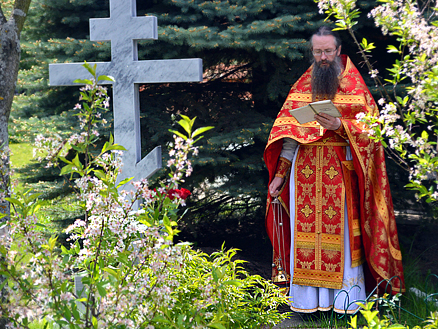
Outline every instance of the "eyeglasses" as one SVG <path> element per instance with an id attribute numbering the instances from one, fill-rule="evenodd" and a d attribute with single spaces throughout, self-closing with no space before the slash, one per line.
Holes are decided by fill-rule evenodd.
<path id="1" fill-rule="evenodd" d="M 336 52 L 337 48 L 333 49 L 323 50 L 313 50 L 312 52 L 314 56 L 321 56 L 323 52 L 326 56 L 328 56 L 332 55 Z"/>

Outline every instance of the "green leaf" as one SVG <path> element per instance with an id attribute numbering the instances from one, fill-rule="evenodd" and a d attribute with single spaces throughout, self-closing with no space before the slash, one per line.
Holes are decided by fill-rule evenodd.
<path id="1" fill-rule="evenodd" d="M 72 312 L 75 319 L 76 320 L 80 320 L 80 315 L 77 309 L 73 309 Z"/>
<path id="2" fill-rule="evenodd" d="M 406 327 L 400 324 L 396 323 L 397 324 L 393 324 L 387 327 L 389 329 L 406 329 Z"/>
<path id="3" fill-rule="evenodd" d="M 94 77 L 96 74 L 96 69 L 97 65 L 95 63 L 93 67 L 91 67 L 91 65 L 86 61 L 83 62 L 85 63 L 81 65 L 86 68 L 90 74 Z"/>
<path id="4" fill-rule="evenodd" d="M 74 172 L 73 168 L 76 166 L 73 165 L 68 165 L 64 166 L 61 170 L 61 171 L 60 175 L 64 175 Z"/>
<path id="5" fill-rule="evenodd" d="M 367 322 L 367 323 L 371 323 L 371 322 L 376 316 L 379 312 L 377 311 L 361 311 L 361 312 L 363 315 Z"/>
<path id="6" fill-rule="evenodd" d="M 95 172 L 96 177 L 97 177 L 101 180 L 106 180 L 106 176 L 104 172 L 101 170 L 93 170 L 94 174 Z"/>
<path id="7" fill-rule="evenodd" d="M 11 197 L 6 197 L 5 200 L 8 201 L 13 204 L 18 206 L 22 208 L 24 206 L 22 202 L 21 203 L 18 199 Z"/>
<path id="8" fill-rule="evenodd" d="M 156 315 L 152 320 L 152 321 L 164 323 L 172 323 L 169 320 L 160 315 Z"/>
<path id="9" fill-rule="evenodd" d="M 94 83 L 91 80 L 87 79 L 77 79 L 72 82 L 78 84 L 92 85 Z"/>
<path id="10" fill-rule="evenodd" d="M 126 254 L 124 253 L 119 253 L 117 258 L 119 262 L 120 262 L 125 265 L 129 266 L 130 264 L 130 263 Z"/>
<path id="11" fill-rule="evenodd" d="M 80 160 L 79 159 L 79 154 L 76 154 L 76 155 L 72 162 L 77 168 L 82 170 L 83 168 L 83 166 Z"/>
<path id="12" fill-rule="evenodd" d="M 106 272 L 117 279 L 119 279 L 119 277 L 118 272 L 115 272 L 117 271 L 111 268 L 107 267 L 106 268 L 102 269 Z"/>
<path id="13" fill-rule="evenodd" d="M 100 75 L 97 80 L 100 81 L 110 81 L 115 82 L 115 81 L 114 77 L 105 75 Z"/>
<path id="14" fill-rule="evenodd" d="M 71 312 L 67 306 L 65 306 L 64 309 L 64 317 L 68 320 L 70 320 L 72 316 Z"/>
<path id="15" fill-rule="evenodd" d="M 78 242 L 76 242 L 75 245 L 75 250 L 76 254 L 79 254 L 80 250 L 80 246 Z"/>
<path id="16" fill-rule="evenodd" d="M 240 280 L 227 280 L 222 283 L 222 285 L 232 285 L 238 287 L 240 287 L 244 285 Z"/>
<path id="17" fill-rule="evenodd" d="M 425 140 L 427 140 L 429 136 L 429 133 L 428 135 L 427 131 L 424 130 L 421 134 L 421 138 Z"/>
<path id="18" fill-rule="evenodd" d="M 6 278 L 0 285 L 0 291 L 3 291 L 3 289 L 8 282 L 8 281 Z"/>
<path id="19" fill-rule="evenodd" d="M 192 135 L 191 137 L 193 138 L 200 134 L 205 132 L 214 128 L 214 126 L 205 126 L 207 127 L 202 127 L 195 130 Z"/>
<path id="20" fill-rule="evenodd" d="M 169 128 L 169 131 L 177 135 L 185 140 L 187 140 L 187 136 L 186 136 L 179 132 L 174 130 L 170 130 Z"/>
<path id="21" fill-rule="evenodd" d="M 111 150 L 117 150 L 126 151 L 126 148 L 121 145 L 117 144 L 109 144 L 107 143 L 109 142 L 105 143 L 103 150 L 102 148 L 102 153 L 104 153 Z"/>
<path id="22" fill-rule="evenodd" d="M 105 282 L 98 282 L 96 285 L 98 291 L 100 296 L 103 297 L 105 297 L 107 293 L 105 288 L 104 287 Z"/>
<path id="23" fill-rule="evenodd" d="M 208 325 L 209 328 L 224 329 L 225 329 L 227 328 L 220 323 L 218 322 L 214 323 L 212 323 Z"/>
<path id="24" fill-rule="evenodd" d="M 57 240 L 57 237 L 55 236 L 53 236 L 49 238 L 49 242 L 50 250 L 53 250 L 55 248 Z"/>
<path id="25" fill-rule="evenodd" d="M 352 328 L 355 329 L 357 328 L 357 317 L 356 315 L 352 317 L 350 323 L 349 323 Z"/>
<path id="26" fill-rule="evenodd" d="M 189 137 L 191 133 L 191 128 L 192 128 L 190 124 L 190 119 L 189 122 L 186 120 L 183 119 L 178 122 L 178 124 L 188 133 Z"/>
<path id="27" fill-rule="evenodd" d="M 133 179 L 133 177 L 130 177 L 126 178 L 123 180 L 117 185 L 117 189 L 129 182 Z"/>
<path id="28" fill-rule="evenodd" d="M 62 250 L 61 254 L 67 255 L 65 254 L 70 254 L 69 250 L 65 249 L 67 248 L 61 244 L 61 252 Z"/>

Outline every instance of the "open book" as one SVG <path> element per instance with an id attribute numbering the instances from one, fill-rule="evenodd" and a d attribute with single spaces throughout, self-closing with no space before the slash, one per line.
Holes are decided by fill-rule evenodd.
<path id="1" fill-rule="evenodd" d="M 324 113 L 328 114 L 334 117 L 341 117 L 342 115 L 336 107 L 331 100 L 322 100 L 324 101 L 313 102 L 305 106 L 295 109 L 289 111 L 290 114 L 295 117 L 296 120 L 301 124 L 302 124 L 316 120 L 314 118 L 314 114 Z"/>

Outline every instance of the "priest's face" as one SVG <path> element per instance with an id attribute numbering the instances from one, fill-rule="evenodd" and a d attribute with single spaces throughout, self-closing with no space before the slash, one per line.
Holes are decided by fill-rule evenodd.
<path id="1" fill-rule="evenodd" d="M 325 35 L 321 36 L 315 35 L 312 38 L 312 51 L 314 58 L 315 62 L 319 63 L 323 66 L 328 65 L 328 63 L 333 62 L 335 58 L 340 56 L 341 46 L 337 46 L 335 37 L 331 35 Z"/>
<path id="2" fill-rule="evenodd" d="M 313 63 L 314 65 L 312 73 L 312 94 L 313 100 L 332 99 L 334 98 L 339 85 L 339 81 L 338 77 L 342 70 L 342 65 L 340 57 L 341 47 L 336 45 L 336 39 L 331 35 L 320 36 L 314 35 L 312 38 L 312 45 Z"/>

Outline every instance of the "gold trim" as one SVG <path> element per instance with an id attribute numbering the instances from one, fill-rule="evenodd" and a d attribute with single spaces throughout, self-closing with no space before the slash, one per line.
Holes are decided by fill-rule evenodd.
<path id="1" fill-rule="evenodd" d="M 314 249 L 315 249 L 315 242 L 313 241 L 314 242 L 308 241 L 297 241 L 297 248 Z"/>
<path id="2" fill-rule="evenodd" d="M 299 195 L 295 193 L 295 216 L 304 216 L 300 213 L 305 205 L 308 210 L 313 209 L 314 223 L 313 232 L 298 232 L 298 220 L 291 224 L 295 226 L 293 246 L 294 264 L 293 283 L 312 286 L 341 289 L 344 271 L 345 257 L 344 243 L 345 207 L 345 186 L 343 180 L 339 183 L 340 193 L 337 198 L 336 209 L 331 209 L 339 213 L 335 215 L 339 220 L 339 234 L 335 234 L 323 233 L 323 218 L 330 209 L 324 202 L 323 196 L 324 186 L 323 182 L 326 176 L 325 172 L 328 170 L 317 170 L 325 166 L 330 167 L 330 165 L 325 163 L 325 158 L 336 157 L 336 152 L 333 147 L 333 143 L 326 141 L 320 145 L 305 145 L 308 146 L 319 146 L 315 149 L 307 149 L 312 151 L 312 163 L 308 169 L 314 170 L 314 181 L 312 180 L 312 191 L 314 199 L 314 204 L 299 204 Z M 323 253 L 330 251 L 339 252 L 339 262 L 336 262 L 335 272 L 330 272 L 324 268 L 329 265 L 323 263 Z M 307 164 L 304 160 L 306 156 L 300 148 L 301 152 L 297 156 L 297 163 L 294 169 L 295 177 L 294 182 L 298 187 L 299 183 L 298 179 L 305 176 L 302 170 Z M 302 249 L 309 249 L 314 253 L 311 258 L 313 262 L 308 262 L 300 261 L 299 254 Z"/>
<path id="3" fill-rule="evenodd" d="M 282 198 L 280 197 L 278 197 L 278 199 L 282 205 L 286 212 L 289 218 L 290 218 L 290 213 L 288 208 L 286 204 Z"/>
<path id="4" fill-rule="evenodd" d="M 346 161 L 341 161 L 344 166 L 349 170 L 351 171 L 355 170 L 353 160 L 344 160 Z"/>
<path id="5" fill-rule="evenodd" d="M 349 145 L 348 143 L 344 142 L 313 142 L 305 145 L 308 146 L 339 146 L 344 147 Z"/>
<path id="6" fill-rule="evenodd" d="M 330 311 L 332 308 L 334 312 L 342 314 L 345 314 L 345 310 L 334 308 L 332 304 L 328 307 L 318 307 L 311 309 L 302 309 L 294 307 L 291 305 L 290 304 L 290 309 L 295 312 L 304 313 L 313 313 L 317 311 Z M 353 310 L 346 310 L 347 314 L 354 314 L 357 310 L 359 307 L 358 305 L 357 308 Z"/>
<path id="7" fill-rule="evenodd" d="M 323 158 L 324 154 L 322 146 L 316 149 L 316 167 L 317 171 L 316 180 L 316 190 L 315 197 L 316 201 L 315 206 L 316 213 L 315 220 L 315 228 L 317 232 L 322 232 L 322 185 L 323 187 L 322 180 L 322 170 L 317 170 L 323 167 Z M 322 253 L 322 247 L 321 234 L 317 234 L 315 238 L 316 238 L 316 249 L 317 253 L 315 270 L 321 270 L 321 266 L 322 260 L 321 261 Z"/>
<path id="8" fill-rule="evenodd" d="M 366 97 L 363 95 L 348 95 L 336 94 L 333 100 L 332 100 L 335 105 L 337 104 L 335 103 L 344 104 L 359 104 L 363 105 L 367 104 Z M 313 101 L 312 98 L 312 94 L 310 93 L 290 93 L 287 97 L 285 103 L 288 101 L 306 102 L 310 103 Z"/>
<path id="9" fill-rule="evenodd" d="M 327 272 L 319 270 L 320 271 L 313 270 L 310 273 L 308 270 L 299 268 L 294 269 L 293 284 L 303 285 L 308 286 L 329 288 L 334 289 L 341 289 L 343 285 L 343 270 L 338 272 Z"/>
<path id="10" fill-rule="evenodd" d="M 360 228 L 354 228 L 353 231 L 353 235 L 354 237 L 361 236 L 361 233 Z"/>
<path id="11" fill-rule="evenodd" d="M 361 265 L 365 263 L 365 259 L 363 255 L 361 255 L 361 258 L 357 260 L 353 260 L 351 264 L 352 269 L 353 268 Z"/>
<path id="12" fill-rule="evenodd" d="M 326 243 L 322 242 L 321 245 L 325 251 L 326 250 L 341 251 L 343 251 L 340 249 L 342 249 L 340 244 L 336 244 Z"/>
<path id="13" fill-rule="evenodd" d="M 375 193 L 373 193 L 377 208 L 383 220 L 385 227 L 387 233 L 388 231 L 389 213 L 386 201 L 380 186 L 377 181 L 376 169 L 374 163 L 371 164 L 369 171 L 370 178 L 374 188 Z M 388 243 L 392 257 L 397 260 L 401 261 L 402 259 L 401 251 L 396 249 L 392 244 L 391 238 L 388 236 Z"/>

